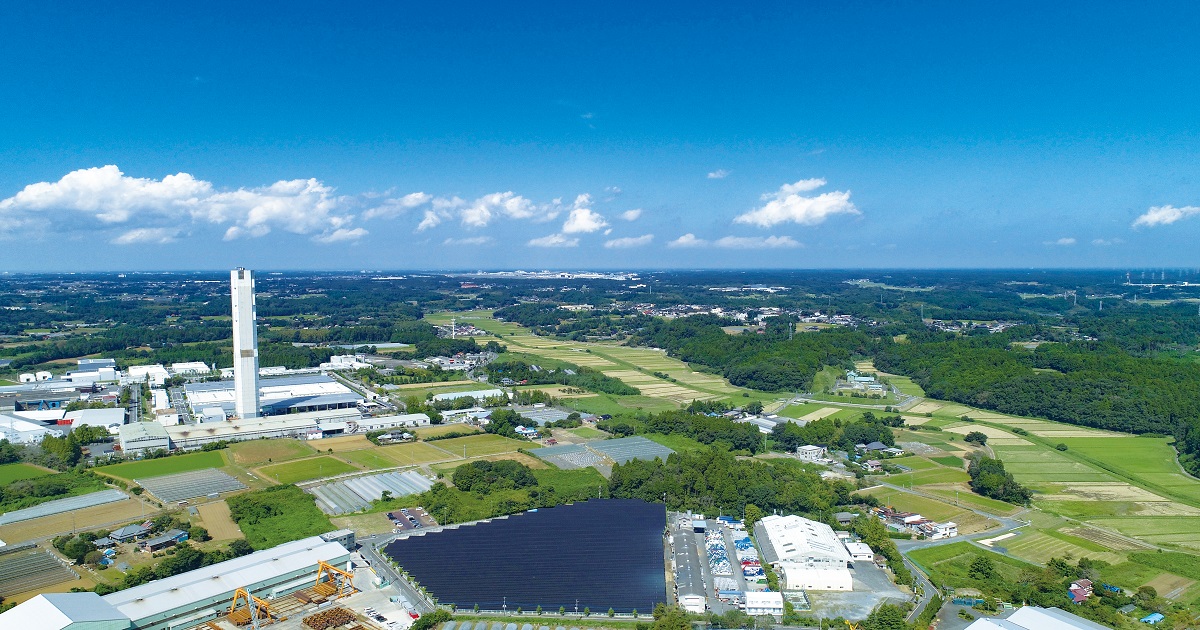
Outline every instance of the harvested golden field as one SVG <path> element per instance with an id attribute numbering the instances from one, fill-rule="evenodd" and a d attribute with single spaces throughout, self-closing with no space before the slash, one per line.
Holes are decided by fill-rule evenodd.
<path id="1" fill-rule="evenodd" d="M 121 501 L 73 511 L 0 526 L 0 539 L 11 544 L 51 537 L 57 535 L 85 529 L 93 529 L 115 525 L 123 525 L 139 518 L 143 513 L 147 516 L 157 515 L 159 510 L 148 504 L 144 506 L 136 499 L 127 499 Z"/>
<path id="2" fill-rule="evenodd" d="M 197 507 L 202 525 L 216 541 L 232 540 L 245 537 L 239 527 L 232 519 L 228 505 L 223 500 L 203 504 Z"/>

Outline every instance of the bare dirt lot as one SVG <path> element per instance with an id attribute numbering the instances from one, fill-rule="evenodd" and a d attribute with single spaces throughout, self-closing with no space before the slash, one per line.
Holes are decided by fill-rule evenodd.
<path id="1" fill-rule="evenodd" d="M 228 505 L 222 500 L 201 505 L 197 508 L 203 525 L 214 539 L 219 541 L 243 538 L 243 534 L 237 524 L 232 520 Z"/>

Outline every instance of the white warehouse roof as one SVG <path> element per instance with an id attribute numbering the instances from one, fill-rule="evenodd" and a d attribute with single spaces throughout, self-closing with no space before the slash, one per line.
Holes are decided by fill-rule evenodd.
<path id="1" fill-rule="evenodd" d="M 787 561 L 805 562 L 817 559 L 835 563 L 840 561 L 844 565 L 851 560 L 849 553 L 830 526 L 794 515 L 783 516 L 770 515 L 760 520 L 757 526 L 763 529 L 769 541 L 769 549 L 763 549 L 768 562 Z"/>
<path id="2" fill-rule="evenodd" d="M 1042 608 L 1035 606 L 1024 606 L 1005 619 L 994 619 L 982 618 L 972 623 L 966 630 L 1107 630 L 1107 627 L 1096 623 L 1055 607 L 1049 608 Z"/>
<path id="3" fill-rule="evenodd" d="M 109 628 L 130 628 L 130 620 L 98 595 L 94 593 L 51 593 L 41 594 L 5 612 L 0 614 L 0 627 L 46 630 L 60 630 L 72 627 L 73 623 L 88 627 Z"/>
<path id="4" fill-rule="evenodd" d="M 104 596 L 104 600 L 135 621 L 183 607 L 195 602 L 231 594 L 239 588 L 252 587 L 257 584 L 288 573 L 316 566 L 318 562 L 343 558 L 349 553 L 341 544 L 324 541 L 317 535 L 171 577 L 153 581 L 143 585 Z"/>

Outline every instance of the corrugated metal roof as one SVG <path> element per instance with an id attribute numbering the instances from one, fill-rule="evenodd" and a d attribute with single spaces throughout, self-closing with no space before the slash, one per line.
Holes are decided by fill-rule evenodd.
<path id="1" fill-rule="evenodd" d="M 315 566 L 321 560 L 327 561 L 345 557 L 349 552 L 337 542 L 326 542 L 317 536 L 296 541 L 175 576 L 159 580 L 105 596 L 104 600 L 135 621 L 186 606 L 192 602 L 230 595 L 239 588 L 254 587 L 260 583 L 287 573 Z"/>
<path id="2" fill-rule="evenodd" d="M 95 593 L 49 593 L 39 595 L 5 612 L 0 614 L 0 628 L 36 628 L 44 630 L 58 630 L 76 623 L 115 621 L 128 621 L 127 617 Z"/>

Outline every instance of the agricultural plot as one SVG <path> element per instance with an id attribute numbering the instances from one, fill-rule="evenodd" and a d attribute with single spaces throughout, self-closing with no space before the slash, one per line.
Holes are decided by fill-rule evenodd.
<path id="1" fill-rule="evenodd" d="M 54 474 L 52 471 L 46 470 L 39 467 L 23 463 L 8 464 L 0 465 L 0 486 L 4 486 L 11 482 L 24 479 L 29 479 Z"/>
<path id="2" fill-rule="evenodd" d="M 1107 528 L 1152 544 L 1167 547 L 1179 547 L 1193 552 L 1200 551 L 1200 517 L 1138 517 L 1099 517 L 1089 519 L 1098 526 Z"/>
<path id="3" fill-rule="evenodd" d="M 501 453 L 514 452 L 521 448 L 530 446 L 529 442 L 507 438 L 502 436 L 491 434 L 478 435 L 447 439 L 437 441 L 437 448 L 449 453 L 451 457 L 459 457 L 470 458 Z"/>
<path id="4" fill-rule="evenodd" d="M 0 556 L 0 597 L 7 597 L 60 583 L 78 578 L 76 574 L 65 566 L 47 550 L 36 549 L 31 551 Z"/>
<path id="5" fill-rule="evenodd" d="M 141 486 L 164 503 L 170 503 L 202 496 L 211 495 L 245 489 L 245 485 L 232 476 L 214 469 L 202 470 L 135 480 Z"/>
<path id="6" fill-rule="evenodd" d="M 419 465 L 459 457 L 434 445 L 444 441 L 438 441 L 430 443 L 419 442 L 382 447 L 376 452 L 402 466 Z"/>
<path id="7" fill-rule="evenodd" d="M 266 440 L 249 440 L 235 443 L 229 446 L 229 450 L 234 463 L 243 466 L 254 466 L 274 462 L 280 462 L 312 455 L 317 452 L 309 445 L 294 439 L 279 438 Z"/>
<path id="8" fill-rule="evenodd" d="M 1036 531 L 1022 530 L 1019 536 L 995 543 L 997 547 L 1003 547 L 1011 554 L 1034 563 L 1040 564 L 1053 557 L 1069 557 L 1077 559 L 1083 557 L 1115 564 L 1125 560 L 1122 555 L 1110 552 L 1092 550 L 1049 535 L 1045 533 Z"/>
<path id="9" fill-rule="evenodd" d="M 337 454 L 337 458 L 359 468 L 366 470 L 371 470 L 397 467 L 397 462 L 383 456 L 372 449 L 362 449 L 360 450 L 348 451 L 342 452 Z"/>
<path id="10" fill-rule="evenodd" d="M 461 423 L 451 423 L 453 424 L 432 425 L 430 426 L 417 428 L 412 431 L 419 439 L 427 439 L 432 437 L 436 437 L 450 433 L 460 433 L 464 432 L 473 433 L 479 432 L 479 429 L 469 425 Z"/>
<path id="11" fill-rule="evenodd" d="M 1011 446 L 1028 445 L 1032 443 L 1014 434 L 1013 434 L 994 427 L 979 425 L 972 423 L 963 423 L 965 424 L 953 425 L 944 427 L 944 431 L 950 432 L 960 435 L 965 435 L 972 432 L 977 432 L 982 433 L 987 436 L 989 445 L 1004 445 Z"/>
<path id="12" fill-rule="evenodd" d="M 331 450 L 335 453 L 339 453 L 347 451 L 366 449 L 376 446 L 363 435 L 341 435 L 328 438 L 323 438 L 319 442 L 321 452 Z"/>
<path id="13" fill-rule="evenodd" d="M 122 500 L 92 507 L 82 508 L 4 525 L 0 525 L 0 539 L 12 544 L 75 531 L 84 522 L 91 527 L 98 527 L 122 524 L 139 517 L 156 514 L 156 509 L 142 501 L 127 498 Z"/>
<path id="14" fill-rule="evenodd" d="M 224 501 L 204 503 L 197 508 L 202 524 L 215 541 L 233 540 L 244 537 L 241 530 L 232 519 L 229 507 Z"/>
<path id="15" fill-rule="evenodd" d="M 901 485 L 921 486 L 926 485 L 966 482 L 970 477 L 964 470 L 939 467 L 933 469 L 894 475 L 894 483 Z"/>
<path id="16" fill-rule="evenodd" d="M 355 471 L 354 467 L 332 456 L 322 456 L 264 467 L 259 470 L 265 475 L 270 477 L 283 484 L 288 484 L 311 479 L 322 478 Z"/>
<path id="17" fill-rule="evenodd" d="M 425 492 L 432 486 L 432 482 L 427 478 L 413 471 L 399 473 L 386 473 L 352 478 L 315 486 L 306 490 L 316 497 L 318 507 L 327 514 L 336 515 L 359 511 L 368 507 L 375 501 L 380 500 L 385 493 L 397 497 Z"/>
<path id="18" fill-rule="evenodd" d="M 876 487 L 859 491 L 860 494 L 868 494 L 877 498 L 884 504 L 899 510 L 918 513 L 927 518 L 941 522 L 955 522 L 961 534 L 967 535 L 984 531 L 996 526 L 997 522 L 964 508 L 958 507 L 946 502 L 884 487 Z"/>
<path id="19" fill-rule="evenodd" d="M 1112 475 L 1072 459 L 1061 453 L 1042 446 L 1030 444 L 1017 446 L 1009 445 L 997 445 L 992 448 L 998 457 L 1003 460 L 1007 471 L 1013 474 L 1017 481 L 1024 483 L 1048 482 L 1053 483 L 1100 482 L 1120 483 Z"/>
<path id="20" fill-rule="evenodd" d="M 806 422 L 813 422 L 833 415 L 839 412 L 841 409 L 834 407 L 822 407 L 799 418 L 799 419 Z"/>
<path id="21" fill-rule="evenodd" d="M 171 456 L 162 458 L 121 463 L 97 468 L 96 472 L 131 481 L 137 478 L 145 478 L 204 469 L 209 468 L 220 468 L 227 464 L 220 450 Z"/>
<path id="22" fill-rule="evenodd" d="M 121 501 L 128 497 L 120 490 L 110 489 L 82 495 L 48 501 L 32 507 L 11 511 L 0 515 L 0 525 L 4 525 L 62 513 L 71 512 L 94 506 Z"/>
<path id="23" fill-rule="evenodd" d="M 532 469 L 543 469 L 548 468 L 547 464 L 543 461 L 524 453 L 516 452 L 509 452 L 472 458 L 464 460 L 460 459 L 456 460 L 431 464 L 430 469 L 436 473 L 449 473 L 460 466 L 475 461 L 516 461 Z"/>
<path id="24" fill-rule="evenodd" d="M 889 459 L 887 463 L 898 466 L 903 466 L 915 471 L 939 468 L 938 465 L 931 461 L 922 457 L 911 456 Z"/>
<path id="25" fill-rule="evenodd" d="M 928 413 L 935 413 L 943 407 L 943 403 L 931 401 L 924 401 L 907 410 L 911 413 L 921 414 Z"/>
<path id="26" fill-rule="evenodd" d="M 1126 437 L 1122 439 L 1098 438 L 1069 438 L 1061 440 L 1069 446 L 1070 452 L 1076 453 L 1098 462 L 1123 476 L 1142 483 L 1155 492 L 1200 505 L 1200 482 L 1182 472 L 1175 460 L 1175 453 L 1167 438 Z"/>
<path id="27" fill-rule="evenodd" d="M 800 403 L 798 404 L 791 404 L 778 411 L 778 415 L 790 418 L 794 418 L 798 419 L 808 414 L 827 407 L 817 403 Z"/>
<path id="28" fill-rule="evenodd" d="M 933 412 L 937 415 L 960 417 L 965 414 L 969 414 L 973 410 L 963 405 L 951 403 L 952 404 L 944 404 L 938 409 Z"/>

